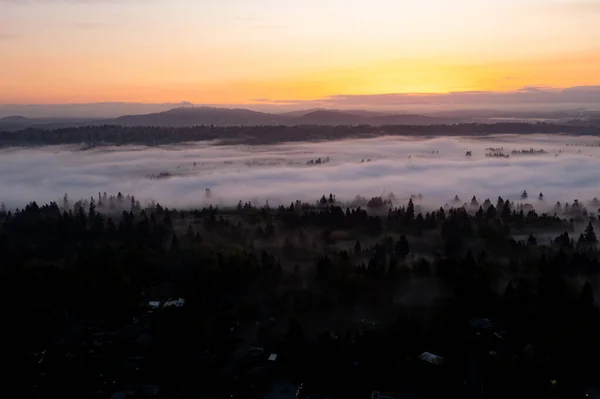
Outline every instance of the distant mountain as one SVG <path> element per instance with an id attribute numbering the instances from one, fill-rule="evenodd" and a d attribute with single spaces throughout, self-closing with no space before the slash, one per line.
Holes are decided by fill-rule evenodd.
<path id="1" fill-rule="evenodd" d="M 178 108 L 163 112 L 139 115 L 128 115 L 110 120 L 102 121 L 102 123 L 129 126 L 159 126 L 180 127 L 202 125 L 226 126 L 237 125 L 255 126 L 260 125 L 359 125 L 363 124 L 382 125 L 402 124 L 407 125 L 425 125 L 445 123 L 455 123 L 460 120 L 453 118 L 437 118 L 420 115 L 403 114 L 391 115 L 367 111 L 346 111 L 321 109 L 304 111 L 295 111 L 283 114 L 273 114 L 241 109 L 237 109 L 202 107 Z"/>
<path id="2" fill-rule="evenodd" d="M 378 116 L 371 118 L 370 123 L 374 125 L 422 125 L 445 124 L 459 123 L 464 120 L 457 118 L 440 118 L 414 114 L 398 114 L 396 115 L 388 115 Z"/>
<path id="3" fill-rule="evenodd" d="M 25 123 L 30 120 L 29 119 L 25 117 L 18 115 L 10 115 L 12 116 L 8 116 L 1 118 L 0 117 L 0 122 L 5 123 Z"/>
<path id="4" fill-rule="evenodd" d="M 285 117 L 292 118 L 297 118 L 316 111 L 323 111 L 327 109 L 323 108 L 314 108 L 312 109 L 308 109 L 291 111 L 287 112 L 279 113 L 278 115 Z"/>
<path id="5" fill-rule="evenodd" d="M 9 131 L 20 130 L 31 127 L 51 129 L 56 128 L 82 126 L 90 123 L 92 121 L 88 119 L 62 118 L 29 118 L 18 115 L 9 116 L 0 118 L 0 130 Z"/>
<path id="6" fill-rule="evenodd" d="M 283 123 L 285 118 L 278 115 L 259 112 L 243 109 L 212 108 L 208 107 L 187 107 L 173 109 L 164 112 L 139 115 L 128 115 L 104 122 L 126 126 L 150 125 L 161 126 L 182 127 L 200 125 L 214 125 L 218 126 L 239 125 L 275 125 Z"/>
<path id="7" fill-rule="evenodd" d="M 347 114 L 358 115 L 364 117 L 369 117 L 385 115 L 389 113 L 375 111 L 359 110 L 341 110 L 335 109 L 317 108 L 313 108 L 315 109 L 300 110 L 282 113 L 278 114 L 280 115 L 290 117 L 301 117 L 314 112 L 319 111 L 323 111 L 340 113 Z"/>
<path id="8" fill-rule="evenodd" d="M 192 104 L 186 101 L 178 103 L 164 103 L 160 104 L 152 103 L 128 103 L 118 102 L 62 104 L 0 104 L 0 117 L 14 115 L 22 115 L 28 118 L 39 119 L 37 118 L 86 119 L 95 119 L 114 118 L 123 115 L 141 114 L 167 111 L 168 110 L 179 107 L 191 106 Z"/>
<path id="9" fill-rule="evenodd" d="M 365 124 L 367 119 L 360 115 L 334 110 L 318 110 L 309 113 L 297 118 L 293 119 L 293 123 L 299 125 L 352 125 Z"/>
<path id="10" fill-rule="evenodd" d="M 598 119 L 592 119 L 588 120 L 589 125 L 594 126 L 600 126 L 600 118 L 596 118 Z"/>
<path id="11" fill-rule="evenodd" d="M 591 118 L 587 119 L 580 119 L 570 120 L 566 123 L 569 125 L 578 126 L 600 126 L 600 118 Z"/>
<path id="12" fill-rule="evenodd" d="M 234 125 L 245 125 L 249 126 L 262 125 L 352 125 L 369 124 L 374 125 L 401 124 L 424 125 L 446 123 L 455 123 L 460 120 L 456 118 L 437 118 L 420 115 L 404 114 L 384 114 L 368 111 L 347 111 L 320 109 L 303 111 L 295 111 L 282 114 L 273 114 L 254 111 L 246 109 L 237 109 L 202 107 L 177 108 L 164 112 L 139 115 L 128 115 L 102 122 L 104 123 L 131 126 L 146 126 L 150 125 L 179 127 L 201 125 L 229 126 Z"/>
<path id="13" fill-rule="evenodd" d="M 9 116 L 0 118 L 0 130 L 17 130 L 25 128 L 31 125 L 28 124 L 29 119 L 22 116 L 15 115 L 13 116 Z"/>
<path id="14" fill-rule="evenodd" d="M 421 115 L 409 114 L 386 114 L 368 111 L 349 111 L 327 110 L 320 110 L 311 112 L 293 120 L 296 124 L 333 125 L 361 125 L 361 124 L 378 126 L 383 125 L 425 125 L 453 123 L 458 123 L 465 120 L 454 118 L 439 118 Z"/>
<path id="15" fill-rule="evenodd" d="M 501 120 L 529 121 L 534 120 L 568 122 L 569 120 L 593 118 L 600 118 L 600 112 L 595 110 L 581 109 L 561 110 L 557 111 L 539 110 L 506 110 L 484 109 L 467 109 L 463 110 L 455 110 L 434 112 L 429 115 L 436 117 L 467 118 L 474 120 L 488 122 L 495 122 Z"/>
<path id="16" fill-rule="evenodd" d="M 125 115 L 111 119 L 38 118 L 28 118 L 21 116 L 11 116 L 0 118 L 0 130 L 17 130 L 29 127 L 45 128 L 49 129 L 56 128 L 92 125 L 151 126 L 174 127 L 186 127 L 202 125 L 231 126 L 288 125 L 286 126 L 305 125 L 425 125 L 459 123 L 467 120 L 453 117 L 434 117 L 422 115 L 406 114 L 389 114 L 377 112 L 360 110 L 338 110 L 318 109 L 295 111 L 281 114 L 267 113 L 238 108 L 222 108 L 185 106 L 155 113 Z"/>

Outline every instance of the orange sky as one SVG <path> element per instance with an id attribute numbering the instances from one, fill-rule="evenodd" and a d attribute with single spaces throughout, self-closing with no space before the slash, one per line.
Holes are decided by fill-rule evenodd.
<path id="1" fill-rule="evenodd" d="M 557 87 L 600 85 L 600 2 L 571 0 L 491 0 L 486 2 L 471 0 L 423 0 L 419 2 L 392 0 L 303 0 L 257 0 L 253 2 L 238 0 L 151 0 L 144 3 L 132 0 L 96 0 L 80 4 L 65 0 L 47 0 L 43 2 L 0 1 L 0 103 L 61 103 L 119 101 L 144 102 L 250 103 L 255 99 L 290 100 L 310 100 L 337 94 L 422 93 L 481 90 L 504 91 L 539 85 Z"/>

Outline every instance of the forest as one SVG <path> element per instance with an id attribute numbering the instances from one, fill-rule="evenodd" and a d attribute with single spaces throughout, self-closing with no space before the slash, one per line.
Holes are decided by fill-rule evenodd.
<path id="1" fill-rule="evenodd" d="M 363 125 L 353 126 L 347 125 L 333 126 L 311 125 L 289 126 L 233 126 L 223 127 L 208 125 L 190 127 L 171 127 L 147 126 L 129 127 L 114 125 L 108 125 L 47 129 L 33 127 L 17 131 L 0 131 L 0 147 L 72 144 L 84 143 L 90 146 L 136 144 L 153 145 L 200 141 L 219 140 L 226 144 L 271 144 L 275 143 L 376 137 L 385 135 L 406 136 L 480 136 L 496 134 L 553 134 L 600 135 L 600 126 L 563 125 L 540 122 L 534 123 L 504 123 L 466 123 L 443 125 L 398 125 L 376 126 Z"/>
<path id="2" fill-rule="evenodd" d="M 582 398 L 598 383 L 600 318 L 594 298 L 600 273 L 596 215 L 577 202 L 567 208 L 558 202 L 552 214 L 539 214 L 530 206 L 502 199 L 459 201 L 432 211 L 422 208 L 417 196 L 401 207 L 386 198 L 372 198 L 365 207 L 346 207 L 329 193 L 309 204 L 300 201 L 277 207 L 241 202 L 233 208 L 171 209 L 152 203 L 144 206 L 132 195 L 99 193 L 88 199 L 63 199 L 43 205 L 32 202 L 19 209 L 0 209 L 0 281 L 7 348 L 2 360 L 10 365 L 8 383 L 20 397 L 114 397 L 123 391 L 134 397 L 264 398 L 285 381 L 294 388 L 289 398 L 359 398 L 378 392 L 394 392 L 389 397 L 430 397 L 434 396 L 504 398 L 511 396 Z"/>

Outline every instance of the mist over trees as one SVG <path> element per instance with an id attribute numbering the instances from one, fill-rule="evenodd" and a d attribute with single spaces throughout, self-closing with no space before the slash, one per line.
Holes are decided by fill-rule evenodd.
<path id="1" fill-rule="evenodd" d="M 201 394 L 207 389 L 243 389 L 243 382 L 231 382 L 230 367 L 237 363 L 235 352 L 237 338 L 269 347 L 308 385 L 333 383 L 314 362 L 345 367 L 344 357 L 351 354 L 370 367 L 355 383 L 373 384 L 386 367 L 401 371 L 408 363 L 390 363 L 380 359 L 409 357 L 435 347 L 459 373 L 472 350 L 464 327 L 472 318 L 487 317 L 505 326 L 504 349 L 495 349 L 494 373 L 484 372 L 497 397 L 523 389 L 535 392 L 552 377 L 563 382 L 561 389 L 571 393 L 592 378 L 598 367 L 584 360 L 600 354 L 596 338 L 600 330 L 600 319 L 594 299 L 594 281 L 600 271 L 596 219 L 570 206 L 568 215 L 542 214 L 502 198 L 480 201 L 473 197 L 468 205 L 422 212 L 417 198 L 400 207 L 374 197 L 366 207 L 345 208 L 329 193 L 311 203 L 297 201 L 277 207 L 240 202 L 235 208 L 169 209 L 157 203 L 143 207 L 134 195 L 99 193 L 87 199 L 72 200 L 66 193 L 61 201 L 40 205 L 33 202 L 13 212 L 3 208 L 0 214 L 0 290 L 3 302 L 12 304 L 4 311 L 11 344 L 7 359 L 15 359 L 15 371 L 28 375 L 29 387 L 43 397 L 64 389 L 84 395 L 107 381 L 93 369 L 115 370 L 108 389 L 116 390 L 134 381 L 152 381 L 166 394 L 183 390 L 187 395 Z M 139 357 L 140 375 L 120 371 L 129 356 Z M 98 343 L 101 337 L 113 337 L 90 352 L 75 350 L 89 339 Z M 518 374 L 523 366 L 543 378 L 523 381 L 509 376 Z M 27 353 L 43 353 L 41 363 L 22 361 Z M 148 312 L 153 303 L 178 304 Z M 356 344 L 375 357 L 358 355 Z M 356 324 L 355 318 L 377 320 L 366 327 L 365 321 Z M 248 333 L 259 323 L 257 335 Z"/>

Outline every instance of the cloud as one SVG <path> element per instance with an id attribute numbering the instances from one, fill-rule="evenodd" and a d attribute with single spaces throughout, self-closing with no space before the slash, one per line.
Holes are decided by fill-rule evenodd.
<path id="1" fill-rule="evenodd" d="M 595 139 L 557 136 L 496 136 L 478 139 L 452 138 L 411 139 L 394 137 L 314 143 L 299 143 L 258 147 L 193 144 L 155 148 L 129 146 L 78 151 L 71 147 L 56 147 L 17 149 L 5 149 L 0 152 L 0 186 L 11 188 L 3 191 L 0 200 L 12 207 L 20 207 L 32 200 L 43 202 L 60 199 L 67 192 L 72 199 L 87 198 L 101 192 L 132 194 L 142 200 L 152 199 L 171 207 L 203 206 L 209 202 L 205 197 L 205 188 L 211 188 L 213 196 L 209 203 L 235 205 L 240 200 L 263 204 L 267 199 L 272 204 L 287 204 L 296 199 L 315 201 L 323 194 L 335 193 L 338 199 L 348 201 L 359 195 L 370 197 L 392 192 L 404 203 L 412 193 L 422 193 L 428 206 L 438 208 L 458 194 L 465 201 L 475 194 L 479 199 L 503 197 L 518 200 L 521 192 L 526 189 L 534 197 L 543 192 L 550 207 L 555 201 L 587 200 L 600 195 L 600 147 L 566 146 L 584 141 L 591 143 Z M 533 156 L 514 156 L 508 159 L 486 158 L 485 147 L 503 147 L 508 151 L 515 149 L 543 148 L 549 154 Z M 171 172 L 172 178 L 156 180 L 148 179 L 146 175 Z M 307 160 L 330 157 L 330 162 L 320 165 L 306 165 Z M 464 158 L 467 150 L 474 152 L 472 158 Z"/>
<path id="2" fill-rule="evenodd" d="M 72 25 L 74 28 L 82 30 L 94 30 L 111 29 L 116 27 L 117 25 L 113 23 L 105 22 L 77 22 Z"/>
<path id="3" fill-rule="evenodd" d="M 571 0 L 569 1 L 565 1 L 555 2 L 549 6 L 552 7 L 558 11 L 562 12 L 566 12 L 587 13 L 585 14 L 594 13 L 600 13 L 600 1 L 596 0 L 578 1 Z M 549 5 L 545 3 L 544 6 L 548 7 Z"/>
<path id="4" fill-rule="evenodd" d="M 22 36 L 22 35 L 12 32 L 8 31 L 4 31 L 0 30 L 0 41 L 11 40 L 16 39 Z"/>
<path id="5" fill-rule="evenodd" d="M 39 4 L 43 4 L 43 5 L 64 3 L 73 4 L 83 5 L 94 4 L 105 4 L 136 3 L 141 4 L 158 1 L 159 0 L 0 0 L 0 3 L 10 3 L 20 5 Z"/>
<path id="6" fill-rule="evenodd" d="M 331 106 L 392 106 L 415 105 L 464 105 L 493 104 L 518 106 L 520 104 L 594 104 L 600 107 L 600 86 L 581 86 L 566 88 L 556 88 L 549 86 L 529 86 L 517 90 L 504 92 L 482 91 L 475 91 L 453 92 L 440 94 L 420 93 L 357 94 L 333 95 L 312 101 L 298 100 L 279 100 L 259 99 L 263 102 L 294 104 L 325 104 Z"/>
<path id="7" fill-rule="evenodd" d="M 5 33 L 0 33 L 0 41 L 5 40 L 9 40 L 15 38 L 16 36 L 11 34 Z"/>
<path id="8" fill-rule="evenodd" d="M 550 86 L 539 85 L 537 86 L 528 86 L 518 89 L 517 91 L 521 93 L 545 93 L 543 92 L 550 93 L 558 91 L 556 90 L 558 89 L 554 89 Z"/>

